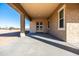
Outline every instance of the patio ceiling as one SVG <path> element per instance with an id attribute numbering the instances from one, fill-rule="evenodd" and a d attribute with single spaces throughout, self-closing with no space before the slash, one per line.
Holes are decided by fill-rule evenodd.
<path id="1" fill-rule="evenodd" d="M 22 3 L 20 4 L 29 15 L 31 18 L 48 18 L 54 11 L 59 4 L 60 3 Z"/>

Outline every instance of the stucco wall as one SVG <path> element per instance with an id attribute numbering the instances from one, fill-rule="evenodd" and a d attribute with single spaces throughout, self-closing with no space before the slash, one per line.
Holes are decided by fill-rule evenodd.
<path id="1" fill-rule="evenodd" d="M 65 4 L 65 30 L 58 30 L 58 10 L 64 5 L 62 4 L 60 5 L 59 5 L 52 15 L 49 19 L 50 23 L 50 28 L 49 33 L 55 36 L 56 36 L 61 39 L 71 43 L 78 42 L 79 42 L 79 30 L 78 32 L 79 28 L 79 4 Z"/>
<path id="2" fill-rule="evenodd" d="M 79 42 L 79 4 L 66 4 L 66 36 L 67 42 L 71 43 L 75 43 Z"/>
<path id="3" fill-rule="evenodd" d="M 66 10 L 65 15 L 66 13 L 65 17 L 66 15 L 66 23 L 78 23 L 79 21 L 79 4 L 66 4 Z"/>
<path id="4" fill-rule="evenodd" d="M 36 31 L 36 22 L 41 22 L 39 21 L 43 22 L 43 28 L 45 29 L 42 31 L 46 33 L 48 30 L 48 23 L 47 19 L 39 18 L 41 19 L 38 18 L 36 19 L 32 19 L 31 23 L 30 24 L 30 32 L 35 33 Z"/>
<path id="5" fill-rule="evenodd" d="M 49 19 L 50 26 L 49 33 L 59 38 L 60 38 L 60 39 L 65 41 L 66 40 L 65 35 L 66 37 L 65 32 L 65 30 L 58 30 L 58 10 L 64 5 L 62 4 L 60 5 L 59 5 L 52 15 Z"/>

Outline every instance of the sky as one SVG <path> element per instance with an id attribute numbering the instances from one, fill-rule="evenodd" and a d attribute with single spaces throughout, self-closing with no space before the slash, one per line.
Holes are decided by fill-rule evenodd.
<path id="1" fill-rule="evenodd" d="M 3 3 L 0 3 L 0 27 L 13 27 L 20 28 L 20 14 L 15 10 L 7 4 Z M 26 26 L 24 27 L 29 28 L 30 24 L 30 22 L 27 18 L 25 24 Z"/>

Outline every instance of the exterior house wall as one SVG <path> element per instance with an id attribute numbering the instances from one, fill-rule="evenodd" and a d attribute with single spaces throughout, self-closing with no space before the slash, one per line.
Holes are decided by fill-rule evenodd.
<path id="1" fill-rule="evenodd" d="M 58 30 L 58 11 L 61 7 L 62 9 L 63 4 L 62 4 L 60 5 L 59 5 L 52 15 L 49 19 L 50 26 L 49 33 L 57 37 L 70 43 L 74 43 L 79 42 L 78 38 L 79 40 L 79 4 L 64 4 L 65 6 L 65 12 L 64 10 L 65 14 L 65 30 Z"/>
<path id="2" fill-rule="evenodd" d="M 66 10 L 65 15 L 66 13 L 65 17 L 66 15 L 66 23 L 78 23 L 79 22 L 78 18 L 79 20 L 79 4 L 73 4 L 75 3 L 71 4 L 66 4 Z"/>
<path id="3" fill-rule="evenodd" d="M 71 43 L 75 43 L 79 42 L 79 4 L 66 4 L 66 36 L 67 42 Z"/>
<path id="4" fill-rule="evenodd" d="M 30 24 L 30 32 L 35 33 L 36 31 L 36 22 L 41 22 L 39 21 L 43 22 L 43 32 L 47 33 L 48 27 L 48 23 L 47 19 L 39 18 L 41 19 L 38 18 L 36 19 L 32 19 L 31 23 Z"/>
<path id="5" fill-rule="evenodd" d="M 49 33 L 57 37 L 62 40 L 66 41 L 66 37 L 65 39 L 66 36 L 65 33 L 66 35 L 65 30 L 58 30 L 58 11 L 63 5 L 64 4 L 60 4 L 56 9 L 52 15 L 48 20 L 49 20 L 50 28 L 49 29 Z"/>

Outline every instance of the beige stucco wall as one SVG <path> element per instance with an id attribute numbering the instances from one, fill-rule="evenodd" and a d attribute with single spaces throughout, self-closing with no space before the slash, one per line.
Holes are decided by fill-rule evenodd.
<path id="1" fill-rule="evenodd" d="M 48 29 L 48 23 L 47 19 L 43 18 L 35 18 L 37 19 L 32 19 L 32 20 L 30 24 L 30 32 L 35 33 L 36 31 L 36 22 L 41 22 L 39 21 L 43 22 L 43 32 L 47 33 Z"/>
<path id="2" fill-rule="evenodd" d="M 66 36 L 67 42 L 72 43 L 79 43 L 79 4 L 66 4 Z"/>
<path id="3" fill-rule="evenodd" d="M 57 7 L 57 8 L 49 19 L 50 23 L 50 28 L 49 33 L 57 37 L 70 43 L 72 43 L 79 42 L 79 4 L 64 4 L 65 6 L 65 30 L 58 30 L 58 10 L 63 6 L 61 3 L 61 5 Z"/>
<path id="4" fill-rule="evenodd" d="M 65 30 L 58 30 L 58 10 L 64 5 L 62 4 L 60 5 L 59 5 L 52 15 L 49 19 L 50 26 L 49 33 L 59 38 L 60 38 L 60 39 L 65 41 L 66 40 L 65 35 Z"/>
<path id="5" fill-rule="evenodd" d="M 66 9 L 65 15 L 66 13 L 65 17 L 66 15 L 66 23 L 78 23 L 79 21 L 79 4 L 66 4 L 66 8 L 65 11 Z"/>

